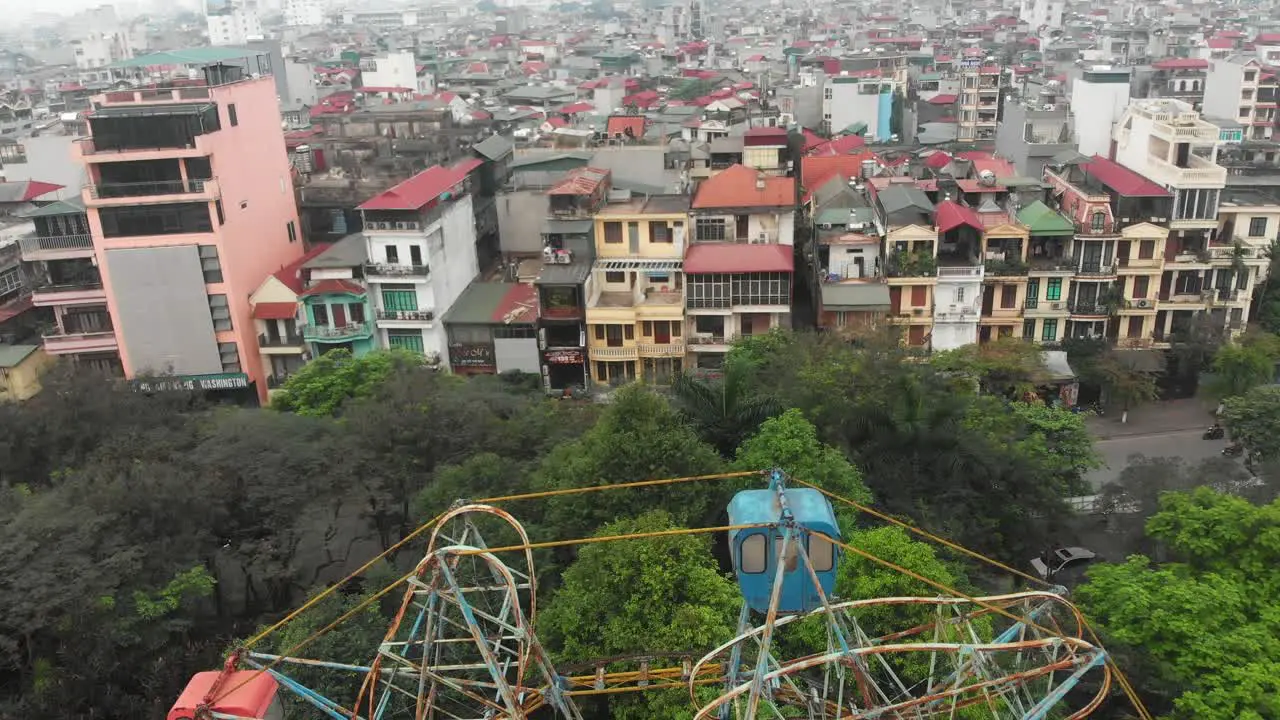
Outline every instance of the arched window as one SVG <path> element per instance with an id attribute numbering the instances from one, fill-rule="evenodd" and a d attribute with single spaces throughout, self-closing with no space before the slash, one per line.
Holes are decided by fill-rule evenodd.
<path id="1" fill-rule="evenodd" d="M 1098 233 L 1103 231 L 1105 227 L 1105 214 L 1102 212 L 1095 212 L 1092 216 L 1091 225 L 1094 232 Z"/>

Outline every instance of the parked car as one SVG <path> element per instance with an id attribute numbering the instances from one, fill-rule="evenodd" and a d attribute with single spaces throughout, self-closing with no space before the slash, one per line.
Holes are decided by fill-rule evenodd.
<path id="1" fill-rule="evenodd" d="M 1098 557 L 1094 552 L 1082 547 L 1058 547 L 1030 561 L 1032 567 L 1039 576 L 1048 580 L 1070 566 L 1083 564 Z"/>

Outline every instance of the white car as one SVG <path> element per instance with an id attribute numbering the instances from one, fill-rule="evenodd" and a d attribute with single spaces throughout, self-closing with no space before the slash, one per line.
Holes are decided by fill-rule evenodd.
<path id="1" fill-rule="evenodd" d="M 1040 577 L 1048 579 L 1069 566 L 1074 564 L 1087 562 L 1096 558 L 1096 553 L 1085 548 L 1079 547 L 1069 547 L 1065 548 L 1057 548 L 1052 552 L 1051 566 L 1045 562 L 1044 556 L 1035 557 L 1030 561 L 1033 568 Z"/>

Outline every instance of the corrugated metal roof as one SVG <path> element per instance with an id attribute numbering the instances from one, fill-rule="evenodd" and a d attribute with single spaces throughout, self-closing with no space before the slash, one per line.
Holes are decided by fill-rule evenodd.
<path id="1" fill-rule="evenodd" d="M 888 286 L 883 283 L 829 283 L 821 285 L 821 300 L 823 308 L 829 310 L 860 310 L 865 311 L 886 310 L 890 309 L 890 295 Z"/>
<path id="2" fill-rule="evenodd" d="M 0 345 L 0 367 L 5 368 L 11 368 L 18 365 L 29 356 L 40 348 L 35 345 Z"/>
<path id="3" fill-rule="evenodd" d="M 230 47 L 202 47 L 159 52 L 139 56 L 114 63 L 107 67 L 114 68 L 131 68 L 176 65 L 185 65 L 208 64 L 257 57 L 266 53 L 261 51 L 244 48 Z"/>

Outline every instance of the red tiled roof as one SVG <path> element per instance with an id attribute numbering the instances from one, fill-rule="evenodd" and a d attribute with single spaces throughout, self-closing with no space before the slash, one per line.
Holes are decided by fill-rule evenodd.
<path id="1" fill-rule="evenodd" d="M 706 243 L 692 245 L 686 253 L 683 267 L 684 273 L 794 272 L 794 261 L 792 247 L 787 245 L 760 245 L 729 243 Z"/>
<path id="2" fill-rule="evenodd" d="M 802 152 L 807 152 L 812 149 L 824 144 L 828 141 L 807 128 L 802 128 L 801 132 L 804 138 L 804 144 L 802 147 Z"/>
<path id="3" fill-rule="evenodd" d="M 530 283 L 518 283 L 507 292 L 496 306 L 491 317 L 494 322 L 506 324 L 516 323 L 523 324 L 531 324 L 537 321 L 539 308 L 536 288 Z"/>
<path id="4" fill-rule="evenodd" d="M 745 58 L 745 62 L 759 62 L 764 60 L 765 56 L 762 54 L 755 54 Z"/>
<path id="5" fill-rule="evenodd" d="M 554 129 L 557 129 L 567 127 L 569 123 L 561 117 L 551 117 L 544 121 Z"/>
<path id="6" fill-rule="evenodd" d="M 469 174 L 476 169 L 483 165 L 484 161 L 479 158 L 468 158 L 460 161 L 450 166 L 450 169 L 455 171 L 464 176 Z"/>
<path id="7" fill-rule="evenodd" d="M 357 207 L 358 210 L 418 210 L 435 201 L 450 190 L 464 179 L 465 173 L 437 165 L 421 172 L 374 197 Z"/>
<path id="8" fill-rule="evenodd" d="M 591 103 L 585 102 L 575 102 L 561 107 L 557 112 L 568 114 L 574 114 L 593 111 L 594 107 Z"/>
<path id="9" fill-rule="evenodd" d="M 807 154 L 816 157 L 844 156 L 854 154 L 859 154 L 866 144 L 865 138 L 857 135 L 847 134 L 832 139 L 811 149 Z"/>
<path id="10" fill-rule="evenodd" d="M 341 293 L 359 296 L 363 296 L 367 294 L 366 288 L 350 280 L 342 279 L 326 279 L 318 282 L 311 287 L 300 293 L 300 297 L 325 294 L 336 294 Z"/>
<path id="11" fill-rule="evenodd" d="M 254 304 L 252 311 L 252 317 L 255 319 L 270 320 L 278 320 L 291 319 L 295 317 L 297 313 L 297 302 L 263 302 Z"/>
<path id="12" fill-rule="evenodd" d="M 1089 161 L 1080 165 L 1090 175 L 1120 195 L 1131 197 L 1170 197 L 1170 193 L 1159 185 L 1139 174 L 1115 162 L 1095 154 Z"/>
<path id="13" fill-rule="evenodd" d="M 1002 158 L 991 156 L 992 157 L 974 158 L 971 159 L 975 172 L 980 172 L 984 170 L 989 170 L 998 178 L 1002 178 L 1013 177 L 1017 175 L 1016 170 L 1012 164 L 1006 160 Z"/>
<path id="14" fill-rule="evenodd" d="M 878 166 L 883 164 L 880 159 L 874 152 L 864 150 L 855 154 L 845 155 L 806 156 L 801 161 L 801 185 L 809 190 L 818 187 L 837 174 L 850 178 L 862 178 L 862 161 L 875 160 Z"/>
<path id="15" fill-rule="evenodd" d="M 611 137 L 617 135 L 627 136 L 639 139 L 644 136 L 646 119 L 642 116 L 636 115 L 615 115 L 609 117 L 606 126 L 606 133 Z"/>
<path id="16" fill-rule="evenodd" d="M 304 264 L 329 249 L 332 245 L 326 244 L 317 244 L 301 256 L 272 275 L 296 294 L 301 293 L 303 289 L 303 279 L 301 273 L 301 269 Z"/>
<path id="17" fill-rule="evenodd" d="M 576 195 L 580 196 L 593 194 L 602 183 L 608 182 L 611 178 L 611 170 L 592 167 L 581 167 L 569 171 L 560 182 L 551 188 L 546 194 L 551 195 Z"/>
<path id="18" fill-rule="evenodd" d="M 1270 43 L 1280 44 L 1280 33 L 1261 33 L 1254 40 L 1254 44 L 1272 44 Z"/>
<path id="19" fill-rule="evenodd" d="M 27 295 L 10 302 L 0 307 L 0 323 L 6 322 L 24 313 L 33 307 L 32 295 Z"/>
<path id="20" fill-rule="evenodd" d="M 1233 48 L 1235 44 L 1233 40 L 1226 38 L 1210 38 L 1205 42 L 1210 49 L 1229 49 Z"/>
<path id="21" fill-rule="evenodd" d="M 937 105 L 946 105 L 953 104 L 958 100 L 958 96 L 954 94 L 939 94 L 926 101 L 930 104 Z"/>
<path id="22" fill-rule="evenodd" d="M 795 182 L 793 178 L 767 176 L 741 164 L 736 164 L 700 183 L 692 203 L 693 208 L 781 207 L 795 205 Z"/>
<path id="23" fill-rule="evenodd" d="M 44 195 L 64 188 L 65 186 L 57 184 L 34 180 L 29 180 L 25 181 L 16 181 L 8 184 L 10 187 L 17 185 L 25 185 L 17 202 L 27 202 L 39 198 Z"/>
<path id="24" fill-rule="evenodd" d="M 961 205 L 951 200 L 944 200 L 935 207 L 935 224 L 939 232 L 947 232 L 962 225 L 968 226 L 981 232 L 984 227 L 981 219 L 973 209 Z"/>
<path id="25" fill-rule="evenodd" d="M 932 154 L 925 160 L 925 166 L 932 169 L 941 169 L 951 162 L 951 157 L 948 153 L 939 151 Z"/>
<path id="26" fill-rule="evenodd" d="M 387 93 L 391 94 L 412 92 L 412 88 L 391 86 L 362 86 L 359 91 L 365 93 L 372 93 L 376 94 Z"/>
<path id="27" fill-rule="evenodd" d="M 983 185 L 980 179 L 974 178 L 962 178 L 955 181 L 960 189 L 960 190 L 966 193 L 984 193 L 1003 192 L 1007 190 L 1005 186 L 997 184 L 991 185 Z"/>

